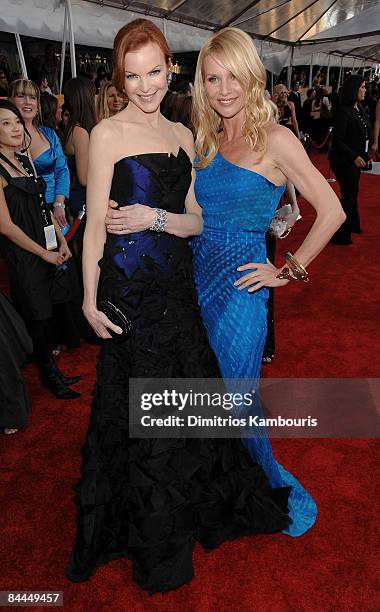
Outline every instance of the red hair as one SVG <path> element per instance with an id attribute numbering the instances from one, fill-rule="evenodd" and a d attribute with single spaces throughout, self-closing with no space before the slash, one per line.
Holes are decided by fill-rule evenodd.
<path id="1" fill-rule="evenodd" d="M 113 56 L 113 70 L 112 81 L 117 89 L 124 90 L 125 78 L 125 68 L 124 64 L 125 56 L 128 52 L 135 51 L 149 43 L 156 43 L 164 55 L 168 67 L 172 58 L 172 52 L 162 32 L 152 21 L 145 19 L 136 19 L 121 28 L 117 34 L 114 41 Z"/>

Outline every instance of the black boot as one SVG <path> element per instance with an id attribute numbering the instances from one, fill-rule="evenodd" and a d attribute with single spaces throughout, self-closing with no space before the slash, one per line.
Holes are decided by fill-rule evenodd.
<path id="1" fill-rule="evenodd" d="M 57 370 L 62 381 L 65 385 L 70 386 L 80 381 L 82 377 L 80 375 L 76 376 L 66 376 L 61 372 L 57 366 Z"/>
<path id="2" fill-rule="evenodd" d="M 52 358 L 48 361 L 40 365 L 40 377 L 43 386 L 59 399 L 65 399 L 69 400 L 78 398 L 80 395 L 78 392 L 71 390 L 63 380 Z"/>

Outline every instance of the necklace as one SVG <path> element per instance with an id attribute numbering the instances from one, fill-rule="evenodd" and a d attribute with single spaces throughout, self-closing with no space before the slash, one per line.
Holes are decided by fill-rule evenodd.
<path id="1" fill-rule="evenodd" d="M 0 158 L 12 168 L 20 174 L 26 177 L 30 177 L 34 178 L 36 183 L 36 178 L 34 172 L 32 172 L 31 166 L 27 167 L 24 162 L 25 156 L 20 154 L 14 153 L 14 157 L 17 162 L 22 166 L 22 170 L 13 163 L 7 156 L 0 152 Z"/>
<path id="2" fill-rule="evenodd" d="M 44 192 L 45 192 L 46 185 L 44 181 L 41 182 L 34 172 L 33 167 L 28 157 L 24 155 L 15 153 L 14 154 L 15 159 L 20 163 L 24 171 L 22 171 L 10 160 L 2 153 L 0 151 L 0 158 L 23 177 L 29 178 L 33 178 L 33 182 L 37 184 L 38 205 L 39 205 L 44 225 L 44 227 L 49 227 L 52 223 L 50 210 L 48 208 L 46 204 Z M 18 177 L 10 177 L 14 179 Z"/>

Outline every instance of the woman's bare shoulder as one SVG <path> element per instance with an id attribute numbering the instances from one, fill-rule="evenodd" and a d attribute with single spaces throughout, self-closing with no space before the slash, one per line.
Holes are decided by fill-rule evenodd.
<path id="1" fill-rule="evenodd" d="M 273 124 L 266 128 L 268 137 L 267 146 L 267 153 L 272 156 L 287 155 L 291 152 L 300 148 L 303 148 L 300 142 L 291 130 L 284 126 L 277 124 Z"/>
<path id="2" fill-rule="evenodd" d="M 104 144 L 111 143 L 117 133 L 117 129 L 113 122 L 109 119 L 103 119 L 91 130 L 91 142 L 95 141 L 100 142 Z"/>
<path id="3" fill-rule="evenodd" d="M 293 133 L 289 129 L 275 122 L 266 124 L 265 129 L 267 133 L 268 140 L 268 144 L 276 143 L 277 141 L 281 141 L 287 137 L 288 133 Z"/>
<path id="4" fill-rule="evenodd" d="M 181 123 L 179 122 L 172 122 L 168 121 L 169 125 L 170 123 L 171 125 L 174 130 L 178 135 L 181 138 L 189 140 L 190 139 L 194 140 L 193 137 L 191 130 Z"/>
<path id="5" fill-rule="evenodd" d="M 75 125 L 73 128 L 72 133 L 72 137 L 73 139 L 82 137 L 82 138 L 87 135 L 88 137 L 88 133 L 86 129 L 78 125 Z"/>
<path id="6" fill-rule="evenodd" d="M 190 129 L 185 126 L 181 123 L 177 123 L 169 122 L 173 127 L 174 132 L 178 140 L 180 147 L 184 149 L 188 155 L 192 162 L 195 156 L 194 143 L 194 138 L 192 133 Z"/>

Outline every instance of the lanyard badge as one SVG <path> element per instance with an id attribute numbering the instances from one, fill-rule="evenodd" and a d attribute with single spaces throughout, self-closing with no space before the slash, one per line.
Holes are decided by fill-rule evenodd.
<path id="1" fill-rule="evenodd" d="M 56 249 L 58 245 L 55 230 L 54 225 L 44 226 L 45 241 L 46 243 L 46 249 L 48 250 L 52 250 Z"/>

